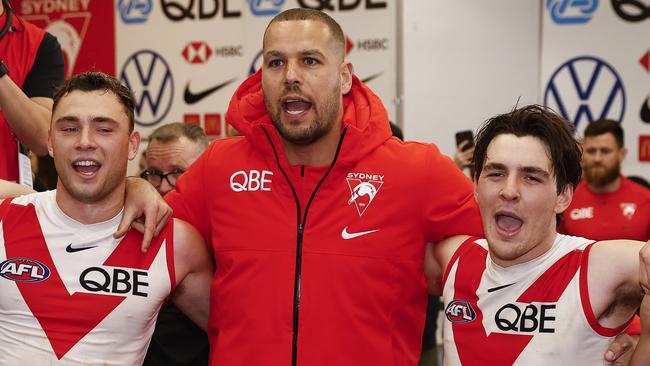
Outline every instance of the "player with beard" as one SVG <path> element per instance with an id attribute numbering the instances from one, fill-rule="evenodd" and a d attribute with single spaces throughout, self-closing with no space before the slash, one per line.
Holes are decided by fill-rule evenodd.
<path id="1" fill-rule="evenodd" d="M 0 338 L 0 365 L 136 365 L 142 363 L 161 304 L 169 297 L 199 325 L 207 327 L 209 292 L 212 267 L 205 244 L 196 230 L 186 223 L 176 220 L 166 225 L 145 256 L 140 251 L 142 235 L 132 229 L 120 238 L 112 237 L 123 214 L 127 162 L 136 156 L 140 141 L 139 133 L 134 130 L 134 95 L 117 80 L 105 74 L 92 72 L 77 75 L 64 83 L 54 96 L 53 111 L 47 150 L 53 156 L 58 174 L 57 189 L 0 201 Z"/>
<path id="2" fill-rule="evenodd" d="M 624 143 L 624 132 L 619 123 L 609 120 L 600 120 L 592 122 L 585 130 L 583 145 L 583 180 L 576 188 L 573 201 L 563 215 L 559 231 L 571 235 L 587 237 L 598 240 L 617 238 L 631 239 L 644 241 L 650 239 L 650 190 L 629 180 L 621 174 L 621 165 L 627 153 Z"/>

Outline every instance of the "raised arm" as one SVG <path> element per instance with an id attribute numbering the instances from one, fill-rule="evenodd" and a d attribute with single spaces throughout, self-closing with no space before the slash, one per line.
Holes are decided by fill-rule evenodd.
<path id="1" fill-rule="evenodd" d="M 194 322 L 204 330 L 207 330 L 210 298 L 210 287 L 214 270 L 207 247 L 201 235 L 189 224 L 181 220 L 174 219 L 174 259 L 176 278 L 178 285 L 171 298 L 178 308 L 182 311 Z"/>

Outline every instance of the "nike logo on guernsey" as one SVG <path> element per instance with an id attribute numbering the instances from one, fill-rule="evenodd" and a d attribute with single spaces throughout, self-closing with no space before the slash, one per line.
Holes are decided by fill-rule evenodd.
<path id="1" fill-rule="evenodd" d="M 77 252 L 93 248 L 97 247 L 97 245 L 85 247 L 72 247 L 72 244 L 69 244 L 66 248 L 66 252 L 71 253 Z"/>
<path id="2" fill-rule="evenodd" d="M 365 235 L 373 233 L 379 231 L 379 229 L 378 229 L 367 231 L 353 233 L 349 233 L 347 230 L 347 226 L 342 230 L 341 235 L 341 237 L 346 240 L 352 239 Z"/>
<path id="3" fill-rule="evenodd" d="M 514 283 L 510 283 L 512 284 L 509 284 L 501 286 L 490 288 L 486 291 L 489 293 L 500 290 L 504 288 L 506 288 L 510 286 L 514 285 Z"/>
<path id="4" fill-rule="evenodd" d="M 211 94 L 221 89 L 230 84 L 236 80 L 236 77 L 227 81 L 210 88 L 209 88 L 197 93 L 192 93 L 189 88 L 189 81 L 186 85 L 184 91 L 184 101 L 188 104 L 193 104 L 197 103 Z"/>

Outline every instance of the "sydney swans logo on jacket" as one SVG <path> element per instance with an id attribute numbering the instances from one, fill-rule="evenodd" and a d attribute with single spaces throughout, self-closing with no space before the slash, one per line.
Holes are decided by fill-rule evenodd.
<path id="1" fill-rule="evenodd" d="M 362 216 L 368 207 L 372 202 L 383 184 L 383 175 L 350 172 L 347 176 L 347 182 L 350 189 L 351 195 L 350 199 L 348 201 L 348 205 L 354 203 L 357 209 L 359 216 Z"/>

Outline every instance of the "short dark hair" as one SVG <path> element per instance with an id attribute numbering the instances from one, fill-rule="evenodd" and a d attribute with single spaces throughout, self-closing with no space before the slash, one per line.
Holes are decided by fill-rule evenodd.
<path id="1" fill-rule="evenodd" d="M 319 10 L 303 8 L 293 8 L 284 11 L 273 18 L 266 27 L 264 34 L 264 40 L 271 25 L 278 22 L 287 21 L 291 21 L 308 20 L 319 21 L 325 24 L 328 28 L 334 40 L 340 44 L 341 55 L 345 56 L 345 37 L 341 27 L 334 19 L 327 14 Z"/>
<path id="2" fill-rule="evenodd" d="M 481 174 L 489 143 L 497 136 L 503 134 L 512 134 L 518 137 L 533 136 L 545 143 L 549 151 L 554 174 L 556 181 L 558 194 L 564 190 L 567 184 L 571 184 L 574 190 L 580 181 L 582 172 L 580 163 L 582 152 L 580 145 L 573 136 L 572 124 L 546 107 L 538 105 L 530 105 L 516 109 L 511 112 L 495 116 L 484 123 L 477 134 L 473 160 L 476 172 L 475 177 L 476 181 Z"/>
<path id="3" fill-rule="evenodd" d="M 116 78 L 101 72 L 91 71 L 93 72 L 83 72 L 75 75 L 68 79 L 60 86 L 56 90 L 53 97 L 53 113 L 62 97 L 73 91 L 78 90 L 84 92 L 88 92 L 102 90 L 110 92 L 116 95 L 124 110 L 129 119 L 129 134 L 134 130 L 134 113 L 135 101 L 133 93 L 130 89 L 122 84 Z"/>
<path id="4" fill-rule="evenodd" d="M 178 140 L 182 136 L 184 136 L 190 140 L 199 144 L 201 152 L 207 147 L 208 143 L 207 137 L 203 129 L 199 126 L 190 123 L 174 122 L 159 127 L 152 132 L 149 137 L 149 141 L 170 142 Z"/>
<path id="5" fill-rule="evenodd" d="M 600 135 L 607 133 L 611 133 L 615 137 L 618 147 L 620 148 L 624 146 L 624 133 L 622 128 L 618 122 L 613 120 L 604 119 L 600 119 L 592 122 L 585 128 L 584 133 L 584 137 L 592 137 Z"/>

